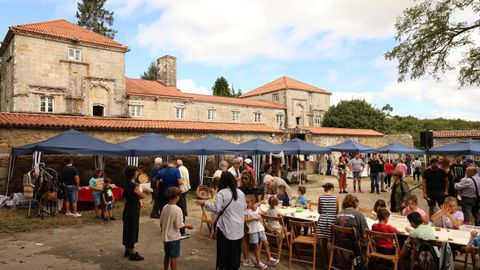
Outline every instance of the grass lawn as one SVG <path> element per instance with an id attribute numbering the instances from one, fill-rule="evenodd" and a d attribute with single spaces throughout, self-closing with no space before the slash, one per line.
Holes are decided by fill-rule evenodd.
<path id="1" fill-rule="evenodd" d="M 31 209 L 32 217 L 27 217 L 28 209 L 16 209 L 0 208 L 0 233 L 6 233 L 23 232 L 48 228 L 53 228 L 65 226 L 74 227 L 79 227 L 85 225 L 97 224 L 105 221 L 99 221 L 95 220 L 94 211 L 92 210 L 81 211 L 82 216 L 80 217 L 65 216 L 64 214 L 59 214 L 55 216 L 45 216 L 43 220 L 39 217 L 33 215 L 37 213 L 36 209 Z M 115 201 L 115 208 L 113 212 L 114 217 L 118 220 L 122 219 L 122 214 L 124 206 L 124 201 Z M 141 215 L 150 215 L 151 205 L 141 209 Z"/>

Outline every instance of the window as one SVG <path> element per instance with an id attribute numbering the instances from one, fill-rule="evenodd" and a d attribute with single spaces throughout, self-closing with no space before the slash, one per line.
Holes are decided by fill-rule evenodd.
<path id="1" fill-rule="evenodd" d="M 301 123 L 301 117 L 296 117 L 296 125 L 300 125 Z"/>
<path id="2" fill-rule="evenodd" d="M 283 128 L 283 114 L 277 114 L 276 117 L 276 122 L 279 128 Z"/>
<path id="3" fill-rule="evenodd" d="M 240 112 L 238 111 L 232 111 L 232 121 L 236 122 L 239 121 L 239 116 Z"/>
<path id="4" fill-rule="evenodd" d="M 210 120 L 214 120 L 215 118 L 215 109 L 210 108 L 209 110 L 208 108 L 207 119 Z"/>
<path id="5" fill-rule="evenodd" d="M 259 122 L 261 122 L 261 113 L 259 112 L 255 112 L 254 115 L 254 121 L 258 123 Z"/>
<path id="6" fill-rule="evenodd" d="M 176 116 L 176 119 L 184 119 L 185 117 L 185 108 L 183 107 L 177 107 L 175 108 L 176 114 L 175 112 Z"/>
<path id="7" fill-rule="evenodd" d="M 70 60 L 77 61 L 81 61 L 81 49 L 75 48 L 69 48 L 68 51 L 68 59 Z"/>
<path id="8" fill-rule="evenodd" d="M 319 127 L 321 126 L 321 115 L 318 113 L 317 112 L 314 116 L 314 126 Z"/>
<path id="9" fill-rule="evenodd" d="M 104 116 L 104 106 L 100 105 L 94 105 L 92 109 L 92 115 L 95 116 Z"/>
<path id="10" fill-rule="evenodd" d="M 272 97 L 273 102 L 278 102 L 279 100 L 279 94 L 273 94 Z"/>
<path id="11" fill-rule="evenodd" d="M 54 102 L 53 97 L 47 96 L 44 96 L 40 97 L 40 112 L 53 112 L 54 108 Z"/>
<path id="12" fill-rule="evenodd" d="M 129 105 L 129 113 L 131 117 L 140 117 L 142 113 L 141 106 L 142 105 L 131 105 L 133 104 Z"/>

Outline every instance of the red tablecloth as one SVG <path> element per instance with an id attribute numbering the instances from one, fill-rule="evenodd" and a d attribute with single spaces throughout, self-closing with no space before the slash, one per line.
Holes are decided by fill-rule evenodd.
<path id="1" fill-rule="evenodd" d="M 93 190 L 89 187 L 81 187 L 79 188 L 78 197 L 78 202 L 93 202 L 93 198 L 92 193 Z M 119 187 L 113 187 L 113 189 L 114 199 L 117 200 L 121 198 L 123 194 L 123 189 Z"/>

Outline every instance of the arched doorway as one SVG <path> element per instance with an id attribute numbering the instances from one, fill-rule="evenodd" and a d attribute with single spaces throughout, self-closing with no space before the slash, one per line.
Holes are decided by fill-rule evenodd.
<path id="1" fill-rule="evenodd" d="M 109 111 L 110 97 L 108 89 L 102 86 L 97 85 L 91 88 L 89 94 L 89 107 L 90 115 L 97 116 L 107 116 L 109 115 Z"/>

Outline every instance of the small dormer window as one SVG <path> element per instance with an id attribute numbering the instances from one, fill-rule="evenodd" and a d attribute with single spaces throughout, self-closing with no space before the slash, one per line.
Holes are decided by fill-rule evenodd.
<path id="1" fill-rule="evenodd" d="M 75 61 L 81 61 L 81 49 L 75 48 L 68 48 L 68 60 Z"/>

